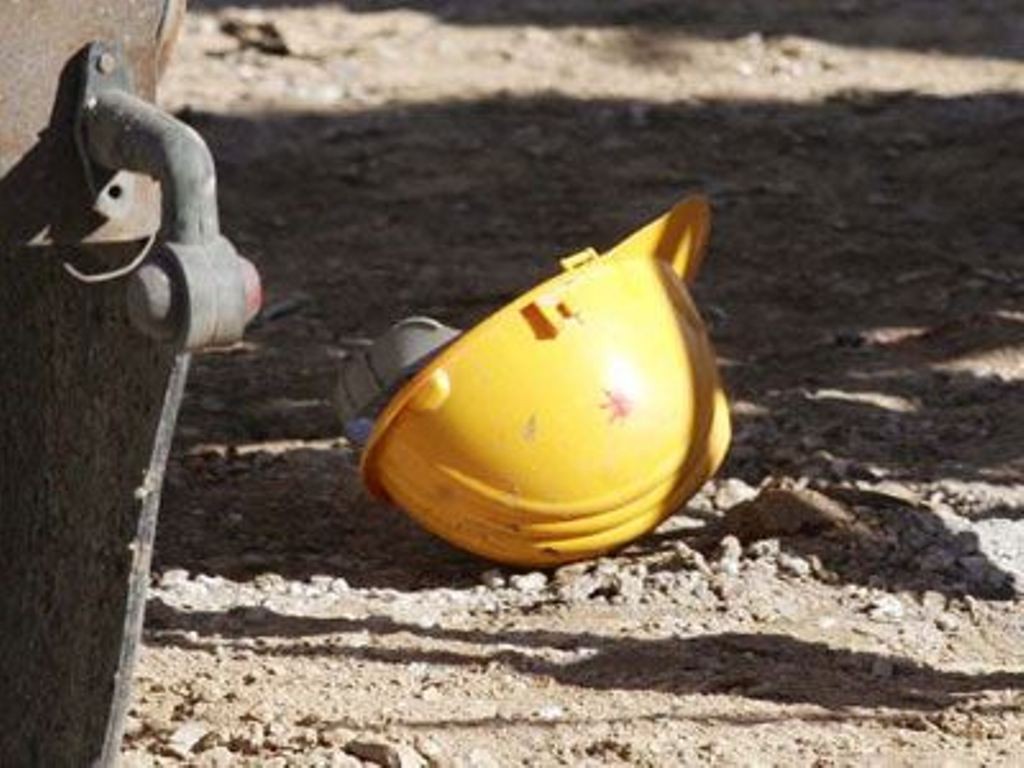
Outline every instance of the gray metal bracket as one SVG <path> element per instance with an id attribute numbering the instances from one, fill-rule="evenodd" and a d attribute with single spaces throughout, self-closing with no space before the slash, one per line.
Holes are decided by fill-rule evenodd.
<path id="1" fill-rule="evenodd" d="M 255 314 L 261 301 L 259 277 L 251 263 L 237 254 L 231 242 L 220 233 L 214 161 L 206 144 L 194 129 L 134 94 L 120 46 L 96 42 L 89 46 L 85 54 L 80 107 L 76 120 L 76 138 L 97 212 L 115 218 L 131 194 L 132 174 L 145 174 L 160 183 L 162 216 L 157 245 L 129 279 L 127 299 L 131 321 L 143 333 L 187 350 L 239 341 L 246 324 Z"/>

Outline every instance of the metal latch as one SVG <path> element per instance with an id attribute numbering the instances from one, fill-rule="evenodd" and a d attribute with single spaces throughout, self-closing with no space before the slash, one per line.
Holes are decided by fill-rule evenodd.
<path id="1" fill-rule="evenodd" d="M 96 211 L 107 217 L 116 217 L 132 193 L 133 174 L 144 174 L 158 181 L 161 194 L 161 226 L 136 258 L 120 269 L 97 275 L 74 274 L 84 282 L 97 282 L 128 275 L 127 302 L 132 323 L 145 334 L 187 350 L 232 343 L 240 339 L 246 324 L 257 313 L 262 299 L 259 276 L 251 262 L 239 256 L 231 242 L 220 233 L 214 163 L 207 145 L 194 129 L 136 95 L 121 46 L 95 42 L 86 51 L 75 134 Z"/>

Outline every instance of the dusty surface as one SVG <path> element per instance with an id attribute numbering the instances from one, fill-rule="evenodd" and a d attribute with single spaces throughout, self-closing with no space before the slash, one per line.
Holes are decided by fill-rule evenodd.
<path id="1" fill-rule="evenodd" d="M 195 2 L 162 97 L 209 138 L 220 164 L 224 227 L 265 274 L 269 307 L 244 346 L 198 360 L 169 477 L 146 637 L 125 763 L 221 765 L 520 765 L 1019 765 L 1024 747 L 1024 333 L 1024 7 L 1018 2 L 660 2 L 355 0 L 334 4 L 265 0 L 241 9 Z M 551 271 L 556 258 L 586 245 L 606 246 L 692 189 L 709 193 L 716 213 L 711 249 L 697 292 L 718 346 L 735 405 L 735 446 L 721 477 L 657 533 L 611 559 L 545 574 L 511 574 L 455 552 L 362 493 L 326 398 L 340 351 L 413 311 L 466 326 Z"/>

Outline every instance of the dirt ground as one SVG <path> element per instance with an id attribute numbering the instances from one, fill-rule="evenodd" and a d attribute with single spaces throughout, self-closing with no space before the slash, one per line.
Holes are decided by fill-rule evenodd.
<path id="1" fill-rule="evenodd" d="M 145 640 L 124 754 L 126 765 L 448 766 L 649 765 L 1021 765 L 1024 743 L 1024 4 L 1015 0 L 801 1 L 396 0 L 204 2 L 193 2 L 161 99 L 208 138 L 218 160 L 224 229 L 263 272 L 268 304 L 244 344 L 197 360 L 168 477 Z M 734 447 L 720 476 L 657 532 L 611 558 L 546 573 L 512 573 L 453 550 L 362 491 L 328 398 L 343 349 L 412 313 L 466 327 L 553 271 L 558 258 L 588 245 L 604 248 L 691 191 L 707 193 L 715 211 L 711 247 L 695 293 L 712 330 L 735 409 Z"/>

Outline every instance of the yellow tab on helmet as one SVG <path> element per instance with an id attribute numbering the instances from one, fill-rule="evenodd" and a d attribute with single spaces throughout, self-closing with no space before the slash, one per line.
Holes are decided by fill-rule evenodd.
<path id="1" fill-rule="evenodd" d="M 659 259 L 669 264 L 678 275 L 688 283 L 692 283 L 699 270 L 709 235 L 710 215 L 708 204 L 703 197 L 693 196 L 685 199 L 676 205 L 668 212 L 631 235 L 607 252 L 609 257 L 645 256 Z"/>

